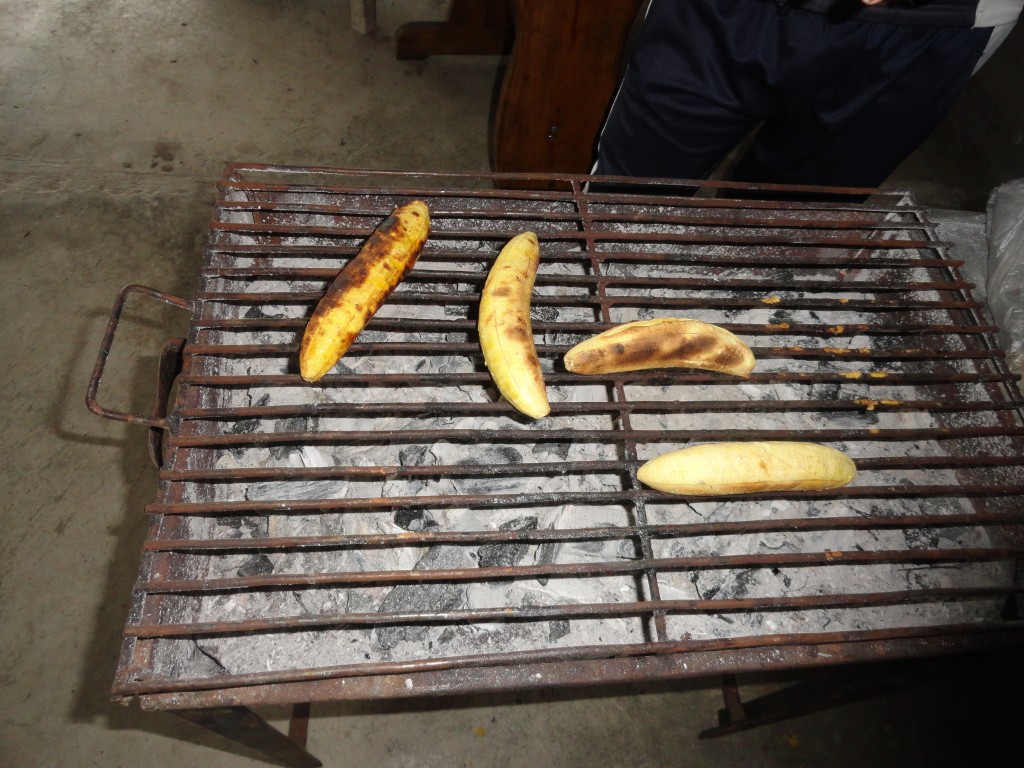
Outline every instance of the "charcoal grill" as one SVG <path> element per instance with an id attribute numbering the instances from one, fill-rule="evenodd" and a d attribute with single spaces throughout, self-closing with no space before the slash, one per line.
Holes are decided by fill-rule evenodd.
<path id="1" fill-rule="evenodd" d="M 86 398 L 95 412 L 149 426 L 160 477 L 112 693 L 150 710 L 170 710 L 295 766 L 319 764 L 301 746 L 310 701 L 401 697 L 724 675 L 883 660 L 934 657 L 1019 645 L 1020 496 L 1024 493 L 1022 399 L 983 310 L 920 206 L 903 192 L 616 180 L 612 192 L 585 176 L 436 175 L 231 164 L 221 179 L 196 299 L 189 301 L 135 285 L 121 291 Z M 333 372 L 313 387 L 300 381 L 295 358 L 305 320 L 332 277 L 394 206 L 415 196 L 432 210 L 433 231 L 420 260 Z M 754 439 L 806 440 L 831 444 L 854 457 L 860 474 L 851 486 L 830 491 L 735 495 L 713 500 L 662 495 L 637 483 L 636 468 L 654 455 L 695 442 Z M 533 299 L 533 327 L 551 398 L 551 416 L 531 423 L 499 398 L 484 367 L 475 332 L 476 304 L 488 267 L 506 239 L 528 228 L 541 238 L 541 264 Z M 623 321 L 675 315 L 715 322 L 747 340 L 759 363 L 748 380 L 686 369 L 585 377 L 566 372 L 560 357 L 575 342 Z M 136 293 L 179 306 L 192 314 L 188 338 L 167 343 L 154 415 L 113 411 L 96 402 L 103 370 L 125 303 Z M 290 740 L 248 708 L 273 704 L 298 705 Z M 735 715 L 735 688 L 725 689 Z"/>

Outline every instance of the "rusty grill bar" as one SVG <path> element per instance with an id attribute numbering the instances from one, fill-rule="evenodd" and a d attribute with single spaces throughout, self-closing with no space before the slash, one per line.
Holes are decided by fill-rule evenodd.
<path id="1" fill-rule="evenodd" d="M 525 179 L 235 165 L 222 180 L 169 427 L 160 479 L 114 692 L 166 707 L 213 705 L 231 689 L 234 701 L 266 701 L 268 684 L 294 700 L 293 683 L 483 669 L 476 687 L 503 687 L 502 668 L 553 671 L 561 664 L 601 662 L 583 671 L 595 681 L 619 659 L 655 657 L 671 660 L 649 676 L 673 676 L 706 653 L 750 651 L 761 669 L 796 664 L 798 649 L 823 643 L 873 648 L 877 656 L 931 653 L 1019 641 L 1020 498 L 1024 493 L 1024 404 L 983 310 L 920 208 L 904 193 L 875 192 L 860 203 L 848 199 L 864 190 L 814 190 L 814 202 L 768 199 L 778 189 L 712 183 L 666 195 L 632 179 L 616 194 L 587 190 L 588 177 Z M 295 357 L 306 318 L 332 277 L 396 203 L 422 197 L 433 212 L 432 234 L 419 262 L 333 373 L 311 388 L 298 377 Z M 668 496 L 639 485 L 635 471 L 647 458 L 693 442 L 800 438 L 846 449 L 859 466 L 854 485 L 828 492 L 734 495 L 712 500 Z M 526 228 L 539 233 L 542 257 L 533 306 L 534 331 L 552 400 L 551 416 L 531 424 L 496 397 L 476 342 L 475 308 L 486 271 L 505 240 Z M 747 339 L 759 363 L 748 380 L 684 369 L 581 378 L 564 371 L 560 357 L 576 341 L 624 321 L 676 314 L 712 321 Z M 514 188 L 539 182 L 565 183 L 565 192 Z M 302 698 L 349 696 L 335 686 Z"/>

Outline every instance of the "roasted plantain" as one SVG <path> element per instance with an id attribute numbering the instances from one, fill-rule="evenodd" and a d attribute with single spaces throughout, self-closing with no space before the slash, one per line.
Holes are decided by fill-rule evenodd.
<path id="1" fill-rule="evenodd" d="M 701 496 L 796 490 L 821 490 L 839 487 L 850 483 L 856 475 L 855 463 L 842 452 L 827 446 L 813 443 L 777 441 L 763 442 L 710 443 L 693 446 L 661 455 L 641 466 L 636 477 L 643 483 L 655 489 L 674 494 Z"/>
<path id="2" fill-rule="evenodd" d="M 750 348 L 729 331 L 702 321 L 677 318 L 664 318 L 626 323 L 587 339 L 570 349 L 564 356 L 564 364 L 569 371 L 584 374 L 606 374 L 658 368 L 677 367 L 695 368 L 747 376 L 756 364 Z"/>
<path id="3" fill-rule="evenodd" d="M 533 339 L 530 317 L 531 296 L 539 261 L 539 242 L 534 232 L 524 232 L 508 242 L 497 257 L 488 274 L 482 293 L 479 309 L 478 332 L 485 363 L 501 394 L 518 410 L 534 419 L 542 418 L 550 412 L 545 384 Z"/>
<path id="4" fill-rule="evenodd" d="M 397 286 L 416 262 L 429 233 L 430 221 L 428 208 L 424 202 L 416 200 L 395 209 L 370 236 L 359 252 L 343 269 L 320 300 L 305 329 L 299 354 L 300 374 L 307 382 L 316 382 L 333 368 L 387 297 Z"/>

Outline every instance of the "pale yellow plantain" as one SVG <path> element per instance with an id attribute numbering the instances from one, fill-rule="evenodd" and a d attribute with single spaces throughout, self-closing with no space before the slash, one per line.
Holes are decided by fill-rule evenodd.
<path id="1" fill-rule="evenodd" d="M 626 323 L 587 339 L 570 349 L 564 356 L 564 363 L 568 371 L 584 374 L 603 374 L 672 367 L 694 368 L 747 376 L 755 365 L 755 359 L 749 347 L 729 331 L 702 321 L 678 318 L 664 318 Z"/>
<path id="2" fill-rule="evenodd" d="M 300 374 L 307 382 L 316 382 L 333 368 L 387 297 L 397 286 L 416 262 L 429 233 L 430 220 L 428 208 L 424 202 L 416 200 L 395 209 L 370 236 L 359 252 L 342 270 L 319 302 L 305 329 L 299 354 Z"/>
<path id="3" fill-rule="evenodd" d="M 842 452 L 827 446 L 813 443 L 777 441 L 763 442 L 708 443 L 686 448 L 658 456 L 640 467 L 636 476 L 642 483 L 658 490 L 674 494 L 702 496 L 797 490 L 821 490 L 840 487 L 852 481 L 857 473 L 854 462 Z"/>
<path id="4" fill-rule="evenodd" d="M 530 317 L 531 296 L 539 260 L 539 242 L 534 232 L 525 232 L 508 241 L 491 267 L 482 292 L 479 309 L 478 331 L 485 363 L 501 394 L 519 411 L 534 419 L 542 418 L 550 412 L 545 385 L 533 338 Z"/>

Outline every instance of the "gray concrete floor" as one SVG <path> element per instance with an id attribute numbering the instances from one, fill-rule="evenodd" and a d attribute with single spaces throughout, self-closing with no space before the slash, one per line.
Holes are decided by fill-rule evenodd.
<path id="1" fill-rule="evenodd" d="M 487 170 L 487 127 L 501 62 L 493 59 L 441 57 L 416 64 L 395 61 L 391 35 L 400 21 L 444 15 L 444 0 L 380 1 L 381 33 L 368 39 L 350 31 L 348 3 L 337 0 L 34 0 L 0 0 L 0 284 L 3 417 L 0 436 L 3 494 L 0 543 L 0 768 L 39 766 L 247 766 L 260 764 L 170 716 L 111 705 L 108 694 L 145 523 L 141 509 L 155 494 L 156 474 L 145 454 L 143 430 L 92 417 L 82 405 L 85 386 L 110 305 L 121 285 L 136 281 L 190 297 L 221 163 L 234 160 L 402 169 Z M 695 766 L 940 765 L 992 755 L 997 746 L 1020 741 L 1008 718 L 1021 709 L 1020 663 L 995 658 L 970 675 L 959 674 L 919 687 L 716 741 L 696 741 L 697 731 L 713 724 L 721 700 L 714 681 L 627 691 L 581 691 L 408 703 L 316 707 L 309 748 L 330 766 L 612 766 Z M 1021 34 L 1016 34 L 966 92 L 953 115 L 892 180 L 933 206 L 981 210 L 991 187 L 1024 174 Z M 110 404 L 145 409 L 158 341 L 181 327 L 181 317 L 139 304 L 117 349 L 106 397 Z M 752 691 L 764 691 L 779 681 L 755 681 Z"/>

